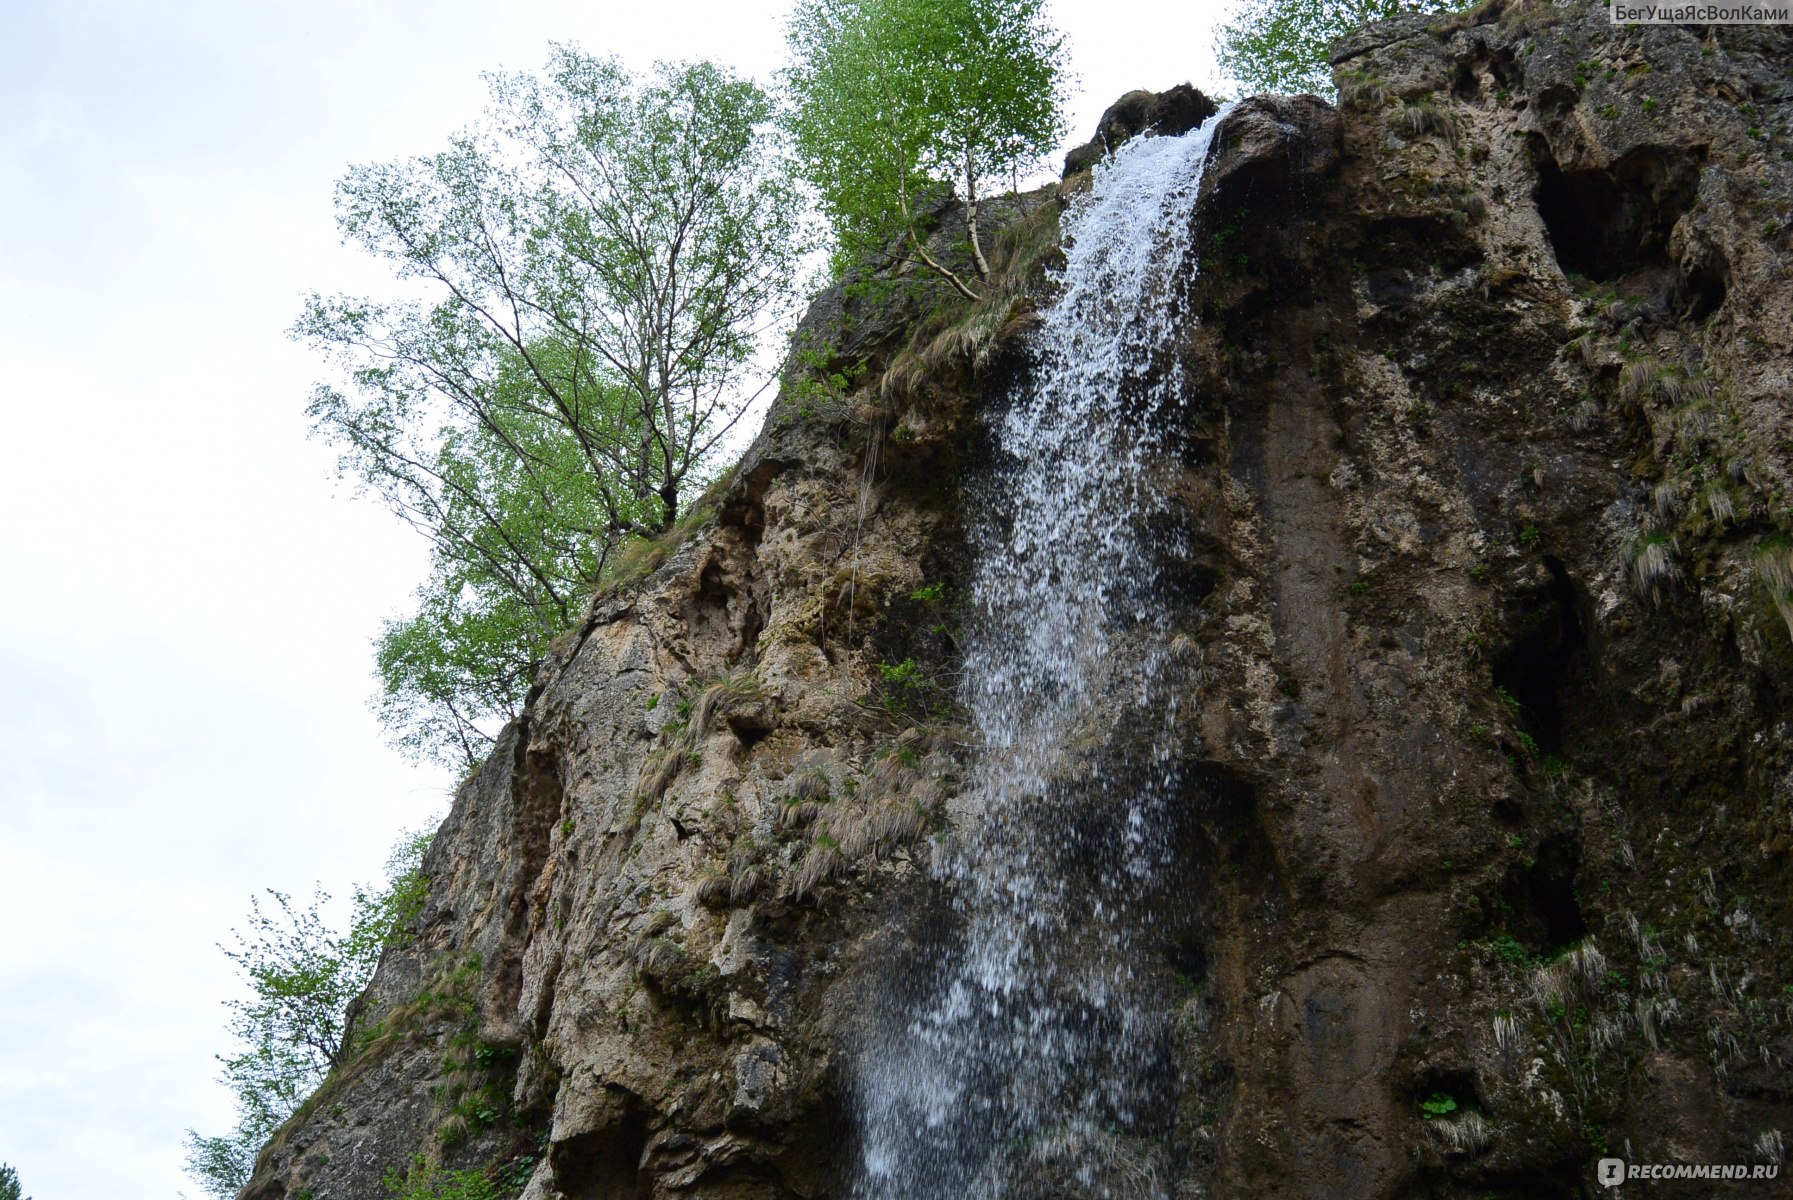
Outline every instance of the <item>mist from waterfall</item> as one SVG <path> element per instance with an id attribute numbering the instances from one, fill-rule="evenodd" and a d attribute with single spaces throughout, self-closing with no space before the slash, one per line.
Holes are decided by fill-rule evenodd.
<path id="1" fill-rule="evenodd" d="M 1156 467 L 1186 388 L 1175 347 L 1190 318 L 1184 309 L 1194 271 L 1193 214 L 1211 142 L 1226 109 L 1184 137 L 1135 137 L 1097 168 L 1092 187 L 1065 212 L 1066 258 L 1055 299 L 1034 336 L 1028 382 L 996 419 L 997 462 L 981 484 L 962 696 L 974 720 L 980 748 L 949 839 L 935 865 L 952 907 L 942 930 L 925 934 L 855 1056 L 852 1072 L 861 1159 L 852 1193 L 861 1200 L 975 1200 L 1169 1196 L 1166 1146 L 1177 1094 L 1163 968 L 1147 963 L 1148 898 L 1164 885 L 1170 850 L 1165 813 L 1180 784 L 1171 728 L 1181 690 L 1165 683 L 1171 633 L 1163 564 L 1177 536 Z"/>

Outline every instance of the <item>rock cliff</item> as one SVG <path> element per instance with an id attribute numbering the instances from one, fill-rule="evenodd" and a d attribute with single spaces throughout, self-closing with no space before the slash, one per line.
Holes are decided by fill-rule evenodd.
<path id="1" fill-rule="evenodd" d="M 1612 27 L 1602 6 L 1496 3 L 1457 17 L 1407 17 L 1369 27 L 1334 50 L 1339 99 L 1253 98 L 1226 115 L 1205 173 L 1181 362 L 1192 381 L 1158 482 L 1180 527 L 1158 576 L 1176 611 L 1179 776 L 1173 916 L 1142 949 L 1171 984 L 1173 1115 L 1157 1135 L 1176 1197 L 1594 1196 L 1593 1161 L 1780 1163 L 1793 1125 L 1793 282 L 1793 33 L 1784 27 Z M 1049 300 L 1060 213 L 1104 151 L 1164 119 L 1198 123 L 1212 106 L 1188 91 L 1123 99 L 1061 186 L 1005 202 L 990 293 L 974 306 L 934 305 L 904 279 L 862 280 L 818 298 L 765 430 L 688 527 L 607 587 L 541 670 L 527 710 L 460 793 L 425 862 L 430 898 L 353 1016 L 353 1057 L 264 1152 L 246 1200 L 373 1200 L 414 1159 L 476 1171 L 525 1200 L 844 1197 L 856 1146 L 846 1063 L 942 911 L 931 859 L 977 814 L 960 801 L 973 748 L 957 689 L 978 475 L 992 453 L 983 415 L 1027 380 L 1034 307 Z M 1098 1195 L 1042 1167 L 1016 1197 Z M 1712 1183 L 1661 1183 L 1650 1195 L 1709 1195 Z M 1124 760 L 1124 729 L 1091 738 Z M 1737 1194 L 1787 1194 L 1785 1178 Z"/>

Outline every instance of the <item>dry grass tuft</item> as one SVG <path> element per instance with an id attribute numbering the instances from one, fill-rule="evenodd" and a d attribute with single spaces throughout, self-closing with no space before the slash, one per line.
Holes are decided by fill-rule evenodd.
<path id="1" fill-rule="evenodd" d="M 686 763 L 685 753 L 682 747 L 666 747 L 658 752 L 658 758 L 650 757 L 649 761 L 652 765 L 640 795 L 650 804 L 663 796 Z"/>
<path id="2" fill-rule="evenodd" d="M 1699 402 L 1686 406 L 1677 413 L 1675 434 L 1677 443 L 1684 451 L 1692 453 L 1703 443 L 1712 440 L 1720 430 L 1718 414 L 1709 402 Z"/>
<path id="3" fill-rule="evenodd" d="M 819 768 L 809 768 L 798 775 L 789 795 L 799 801 L 827 802 L 832 796 L 832 784 L 827 774 Z"/>
<path id="4" fill-rule="evenodd" d="M 1382 77 L 1360 70 L 1341 73 L 1338 82 L 1339 106 L 1363 109 L 1379 109 L 1387 106 L 1395 98 Z"/>
<path id="5" fill-rule="evenodd" d="M 812 801 L 801 801 L 794 798 L 786 798 L 780 802 L 775 818 L 775 825 L 779 830 L 790 831 L 804 828 L 815 822 L 822 811 L 822 805 Z"/>
<path id="6" fill-rule="evenodd" d="M 636 969 L 642 974 L 652 976 L 664 976 L 676 970 L 685 958 L 683 949 L 670 939 L 663 937 L 655 937 L 644 940 L 637 945 L 633 958 Z"/>
<path id="7" fill-rule="evenodd" d="M 1763 540 L 1757 547 L 1753 555 L 1756 576 L 1770 595 L 1771 601 L 1787 626 L 1790 637 L 1793 637 L 1793 540 L 1784 535 L 1777 534 Z"/>
<path id="8" fill-rule="evenodd" d="M 1682 499 L 1680 485 L 1670 479 L 1657 484 L 1652 491 L 1652 502 L 1657 515 L 1664 523 L 1672 523 L 1682 511 Z"/>
<path id="9" fill-rule="evenodd" d="M 731 871 L 728 896 L 730 905 L 739 906 L 749 902 L 764 891 L 765 879 L 765 870 L 757 864 L 750 864 L 738 871 Z"/>
<path id="10" fill-rule="evenodd" d="M 1639 531 L 1630 537 L 1625 551 L 1626 573 L 1639 597 L 1652 605 L 1659 603 L 1663 590 L 1676 574 L 1673 558 L 1673 544 L 1665 534 Z"/>
<path id="11" fill-rule="evenodd" d="M 1466 1111 L 1452 1118 L 1427 1121 L 1427 1128 L 1448 1154 L 1471 1155 L 1486 1149 L 1493 1141 L 1493 1126 L 1477 1112 Z"/>
<path id="12" fill-rule="evenodd" d="M 1648 357 L 1627 362 L 1620 372 L 1619 385 L 1621 399 L 1627 403 L 1637 403 L 1651 392 L 1662 373 L 1661 365 L 1656 359 Z"/>
<path id="13" fill-rule="evenodd" d="M 794 898 L 801 899 L 811 895 L 846 871 L 847 863 L 836 840 L 824 835 L 817 838 L 797 867 L 790 880 L 789 891 Z"/>
<path id="14" fill-rule="evenodd" d="M 1710 401 L 1714 392 L 1709 381 L 1702 376 L 1668 372 L 1661 375 L 1657 382 L 1658 389 L 1663 398 L 1672 405 L 1689 404 Z"/>
<path id="15" fill-rule="evenodd" d="M 1004 344 L 1031 323 L 1034 292 L 1038 290 L 1043 264 L 1059 252 L 1058 203 L 1041 197 L 1025 215 L 995 231 L 989 254 L 991 273 L 978 300 L 951 305 L 929 320 L 918 323 L 907 345 L 895 355 L 878 381 L 878 395 L 883 402 L 912 399 L 926 395 L 931 382 L 967 371 L 974 374 L 986 368 Z"/>
<path id="16" fill-rule="evenodd" d="M 1566 423 L 1572 432 L 1585 433 L 1596 426 L 1601 411 L 1598 403 L 1589 398 L 1584 398 L 1571 410 L 1566 419 Z"/>
<path id="17" fill-rule="evenodd" d="M 1411 138 L 1432 134 L 1438 135 L 1450 144 L 1455 145 L 1459 134 L 1457 122 L 1452 114 L 1435 104 L 1427 96 L 1409 99 L 1390 120 L 1395 131 Z"/>
<path id="18" fill-rule="evenodd" d="M 724 908 L 729 904 L 734 881 L 727 870 L 713 870 L 705 873 L 697 879 L 692 888 L 692 899 L 698 906 L 714 910 Z"/>

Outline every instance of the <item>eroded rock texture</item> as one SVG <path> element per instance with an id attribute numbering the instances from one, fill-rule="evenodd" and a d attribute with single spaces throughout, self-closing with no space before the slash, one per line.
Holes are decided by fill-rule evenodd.
<path id="1" fill-rule="evenodd" d="M 1252 99 L 1230 115 L 1208 172 L 1186 359 L 1199 383 L 1179 431 L 1180 592 L 1185 773 L 1178 931 L 1161 951 L 1180 978 L 1176 1197 L 1577 1196 L 1595 1194 L 1593 1160 L 1778 1163 L 1793 1132 L 1793 732 L 1793 287 L 1786 276 L 1793 205 L 1793 34 L 1780 27 L 1609 27 L 1605 8 L 1535 4 L 1381 23 L 1338 47 L 1339 107 L 1309 97 Z M 855 1147 L 842 1066 L 879 987 L 933 912 L 931 840 L 951 836 L 967 749 L 952 689 L 969 479 L 984 452 L 978 413 L 1026 376 L 1026 336 L 1064 189 L 1013 202 L 997 250 L 1003 282 L 975 309 L 926 313 L 903 286 L 823 296 L 805 327 L 806 358 L 704 527 L 639 580 L 609 588 L 542 674 L 528 713 L 464 787 L 429 856 L 430 904 L 357 1013 L 355 1059 L 273 1143 L 245 1195 L 258 1200 L 379 1198 L 382 1173 L 413 1158 L 488 1171 L 530 1200 L 842 1197 Z M 1104 121 L 1103 138 L 1136 135 L 1147 113 L 1201 108 L 1131 97 Z M 1651 1195 L 1712 1195 L 1713 1183 L 1657 1184 Z"/>

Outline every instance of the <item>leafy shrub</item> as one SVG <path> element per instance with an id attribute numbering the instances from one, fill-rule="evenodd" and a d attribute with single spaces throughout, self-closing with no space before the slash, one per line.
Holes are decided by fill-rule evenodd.
<path id="1" fill-rule="evenodd" d="M 1436 1119 L 1445 1117 L 1457 1111 L 1459 1107 L 1458 1103 L 1451 1094 L 1443 1092 L 1436 1092 L 1420 1103 L 1420 1110 L 1427 1119 Z"/>
<path id="2" fill-rule="evenodd" d="M 1496 957 L 1504 961 L 1517 964 L 1524 964 L 1530 961 L 1530 954 L 1519 940 L 1509 934 L 1503 933 L 1491 938 L 1490 945 Z"/>
<path id="3" fill-rule="evenodd" d="M 395 1169 L 387 1172 L 383 1181 L 386 1188 L 393 1193 L 393 1200 L 499 1200 L 499 1187 L 478 1170 L 449 1170 L 429 1165 L 422 1155 L 418 1155 L 402 1175 Z"/>

